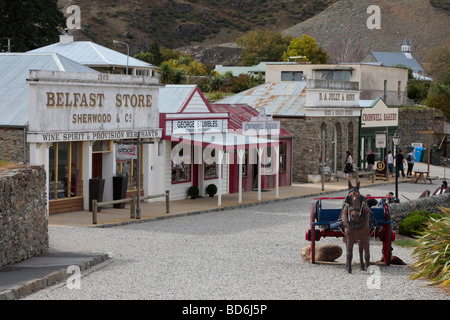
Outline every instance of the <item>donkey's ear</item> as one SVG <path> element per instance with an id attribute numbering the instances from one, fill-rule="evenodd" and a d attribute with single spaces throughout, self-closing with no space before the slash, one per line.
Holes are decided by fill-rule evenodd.
<path id="1" fill-rule="evenodd" d="M 349 180 L 348 183 L 348 188 L 349 190 L 353 189 L 353 186 L 351 180 Z"/>

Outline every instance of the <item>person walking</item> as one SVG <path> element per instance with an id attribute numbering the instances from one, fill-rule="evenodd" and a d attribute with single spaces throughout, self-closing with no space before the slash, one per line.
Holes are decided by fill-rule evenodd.
<path id="1" fill-rule="evenodd" d="M 398 153 L 396 155 L 396 174 L 398 178 L 400 175 L 400 170 L 402 174 L 403 179 L 404 178 L 405 178 L 404 168 L 404 164 L 406 164 L 406 161 L 404 156 L 402 152 L 402 149 L 398 149 Z"/>
<path id="2" fill-rule="evenodd" d="M 391 151 L 388 151 L 387 159 L 388 169 L 389 167 L 389 172 L 391 175 L 391 177 L 394 177 L 394 169 L 393 171 L 394 165 L 394 159 Z"/>
<path id="3" fill-rule="evenodd" d="M 350 151 L 346 151 L 347 156 L 346 157 L 344 172 L 345 173 L 344 178 L 348 178 L 350 180 L 352 179 L 353 165 L 352 161 L 352 157 Z"/>
<path id="4" fill-rule="evenodd" d="M 373 173 L 374 166 L 375 162 L 375 156 L 372 149 L 370 149 L 369 154 L 368 154 L 366 159 L 368 164 L 368 166 L 367 168 L 370 173 L 369 172 L 368 179 L 370 180 Z"/>
<path id="5" fill-rule="evenodd" d="M 410 177 L 412 176 L 412 172 L 414 165 L 415 161 L 415 157 L 413 149 L 406 155 L 407 166 L 408 165 L 406 177 Z"/>

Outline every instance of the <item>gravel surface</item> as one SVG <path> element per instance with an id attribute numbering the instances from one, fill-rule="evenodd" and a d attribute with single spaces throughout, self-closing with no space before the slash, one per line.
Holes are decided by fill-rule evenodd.
<path id="1" fill-rule="evenodd" d="M 345 249 L 337 265 L 312 264 L 302 261 L 300 254 L 302 248 L 310 243 L 303 238 L 309 223 L 311 198 L 307 198 L 245 208 L 156 221 L 111 228 L 81 228 L 49 227 L 51 250 L 72 251 L 109 252 L 113 256 L 111 260 L 82 274 L 80 289 L 70 289 L 64 284 L 54 286 L 27 297 L 26 299 L 182 299 L 216 299 L 220 300 L 239 299 L 284 299 L 288 300 L 307 299 L 410 299 L 449 300 L 450 296 L 440 289 L 427 287 L 428 282 L 420 280 L 409 280 L 410 266 L 379 266 L 376 273 L 371 274 L 361 271 L 356 264 L 351 275 L 344 270 Z M 399 187 L 399 193 L 415 200 L 428 186 L 403 182 Z M 395 188 L 393 184 L 360 189 L 363 194 L 382 195 Z M 394 246 L 393 254 L 409 264 L 413 263 L 412 250 Z M 371 261 L 381 260 L 381 243 L 378 239 L 371 241 Z M 341 238 L 325 238 L 318 243 L 336 243 L 344 247 Z M 357 249 L 355 248 L 353 263 L 357 263 Z M 347 193 L 341 192 L 335 195 L 343 195 Z"/>

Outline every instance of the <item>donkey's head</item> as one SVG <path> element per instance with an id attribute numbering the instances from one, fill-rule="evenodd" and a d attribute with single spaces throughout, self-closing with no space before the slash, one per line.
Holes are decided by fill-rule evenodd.
<path id="1" fill-rule="evenodd" d="M 363 211 L 363 204 L 365 200 L 365 197 L 359 193 L 360 182 L 358 182 L 356 186 L 351 185 L 353 184 L 349 180 L 348 185 L 349 192 L 345 200 L 345 201 L 348 205 L 348 217 L 350 221 L 356 221 L 360 219 Z"/>

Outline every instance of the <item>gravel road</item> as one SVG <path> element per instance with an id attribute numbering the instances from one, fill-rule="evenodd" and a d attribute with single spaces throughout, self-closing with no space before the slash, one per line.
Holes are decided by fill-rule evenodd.
<path id="1" fill-rule="evenodd" d="M 450 300 L 450 296 L 440 289 L 427 287 L 428 282 L 408 279 L 410 266 L 380 266 L 376 273 L 370 274 L 362 271 L 355 265 L 352 275 L 346 273 L 343 266 L 345 253 L 338 259 L 339 265 L 313 265 L 301 260 L 300 249 L 309 244 L 303 237 L 308 226 L 311 197 L 265 205 L 260 205 L 242 209 L 175 218 L 111 228 L 83 228 L 49 227 L 51 250 L 70 251 L 109 252 L 114 257 L 107 262 L 84 273 L 80 289 L 70 289 L 65 284 L 57 285 L 29 296 L 25 299 L 143 299 L 147 300 L 172 299 L 264 300 L 337 299 L 365 300 L 376 299 L 407 299 Z M 403 183 L 399 187 L 399 192 L 411 199 L 417 198 L 426 188 L 424 184 Z M 382 195 L 394 189 L 394 184 L 360 189 L 363 194 Z M 413 263 L 412 250 L 394 246 L 394 254 L 409 264 Z M 375 239 L 371 243 L 371 261 L 381 260 L 381 242 Z M 319 243 L 335 243 L 343 246 L 342 239 L 326 238 Z M 357 251 L 355 247 L 354 259 L 356 263 Z M 335 195 L 345 195 L 341 192 Z"/>

